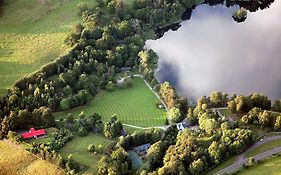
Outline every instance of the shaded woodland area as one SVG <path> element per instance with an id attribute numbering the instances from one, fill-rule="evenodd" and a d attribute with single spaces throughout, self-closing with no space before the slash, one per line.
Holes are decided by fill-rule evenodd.
<path id="1" fill-rule="evenodd" d="M 3 13 L 4 7 L 6 4 L 6 0 L 0 0 L 0 17 L 1 17 Z"/>

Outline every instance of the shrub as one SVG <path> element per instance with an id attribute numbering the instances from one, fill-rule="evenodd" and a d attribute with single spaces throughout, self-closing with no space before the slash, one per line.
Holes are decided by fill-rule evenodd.
<path id="1" fill-rule="evenodd" d="M 89 131 L 84 127 L 79 127 L 78 129 L 78 133 L 80 136 L 84 136 L 88 135 Z"/>
<path id="2" fill-rule="evenodd" d="M 15 132 L 11 131 L 9 131 L 7 137 L 10 141 L 14 141 L 19 142 L 23 141 L 23 139 L 20 135 Z"/>
<path id="3" fill-rule="evenodd" d="M 112 81 L 109 81 L 106 86 L 106 90 L 109 91 L 113 91 L 115 87 L 115 86 Z"/>
<path id="4" fill-rule="evenodd" d="M 89 144 L 88 149 L 86 149 L 90 152 L 95 152 L 96 151 L 95 146 L 94 144 Z"/>
<path id="5" fill-rule="evenodd" d="M 73 137 L 72 131 L 71 133 L 68 129 L 62 129 L 58 131 L 54 133 L 53 132 L 53 137 L 54 137 L 51 142 L 48 143 L 48 147 L 49 146 L 51 150 L 57 150 L 64 146 L 67 142 L 68 141 L 72 139 Z"/>
<path id="6" fill-rule="evenodd" d="M 96 150 L 98 153 L 102 153 L 104 148 L 101 144 L 97 146 L 99 147 L 96 148 Z"/>

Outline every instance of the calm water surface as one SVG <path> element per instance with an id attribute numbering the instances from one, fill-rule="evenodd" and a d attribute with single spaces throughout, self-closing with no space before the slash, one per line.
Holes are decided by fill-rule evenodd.
<path id="1" fill-rule="evenodd" d="M 269 9 L 252 13 L 248 13 L 248 19 L 243 23 L 239 24 L 233 21 L 231 16 L 235 8 L 227 8 L 223 6 L 218 6 L 212 7 L 205 5 L 199 6 L 194 11 L 191 20 L 182 22 L 182 27 L 175 32 L 171 31 L 165 33 L 163 37 L 157 40 L 151 40 L 147 41 L 146 46 L 157 52 L 159 56 L 159 69 L 156 74 L 160 81 L 168 80 L 176 87 L 178 91 L 190 98 L 196 99 L 202 95 L 206 95 L 215 90 L 227 92 L 231 94 L 236 93 L 248 95 L 253 92 L 261 92 L 273 99 L 281 98 L 281 0 L 276 0 Z"/>

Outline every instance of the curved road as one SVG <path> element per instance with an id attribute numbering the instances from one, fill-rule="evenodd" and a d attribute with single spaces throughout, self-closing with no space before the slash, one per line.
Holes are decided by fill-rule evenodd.
<path id="1" fill-rule="evenodd" d="M 281 135 L 277 136 L 274 136 L 266 138 L 261 142 L 261 141 L 256 142 L 256 143 L 249 148 L 249 149 L 242 153 L 238 156 L 236 162 L 230 166 L 227 167 L 221 170 L 214 174 L 214 175 L 229 174 L 234 172 L 241 168 L 244 164 L 246 165 L 248 161 L 247 154 L 247 153 L 264 144 L 272 141 L 281 139 Z M 281 146 L 268 151 L 266 151 L 257 155 L 253 156 L 254 160 L 256 161 L 264 159 L 280 152 L 281 152 Z"/>

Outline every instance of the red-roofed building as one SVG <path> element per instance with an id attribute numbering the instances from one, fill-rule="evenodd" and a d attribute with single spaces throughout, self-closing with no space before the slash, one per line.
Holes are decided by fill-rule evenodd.
<path id="1" fill-rule="evenodd" d="M 30 128 L 29 132 L 27 132 L 20 135 L 25 139 L 32 138 L 32 137 L 36 138 L 42 136 L 44 136 L 46 134 L 45 129 L 35 130 L 34 128 Z"/>

